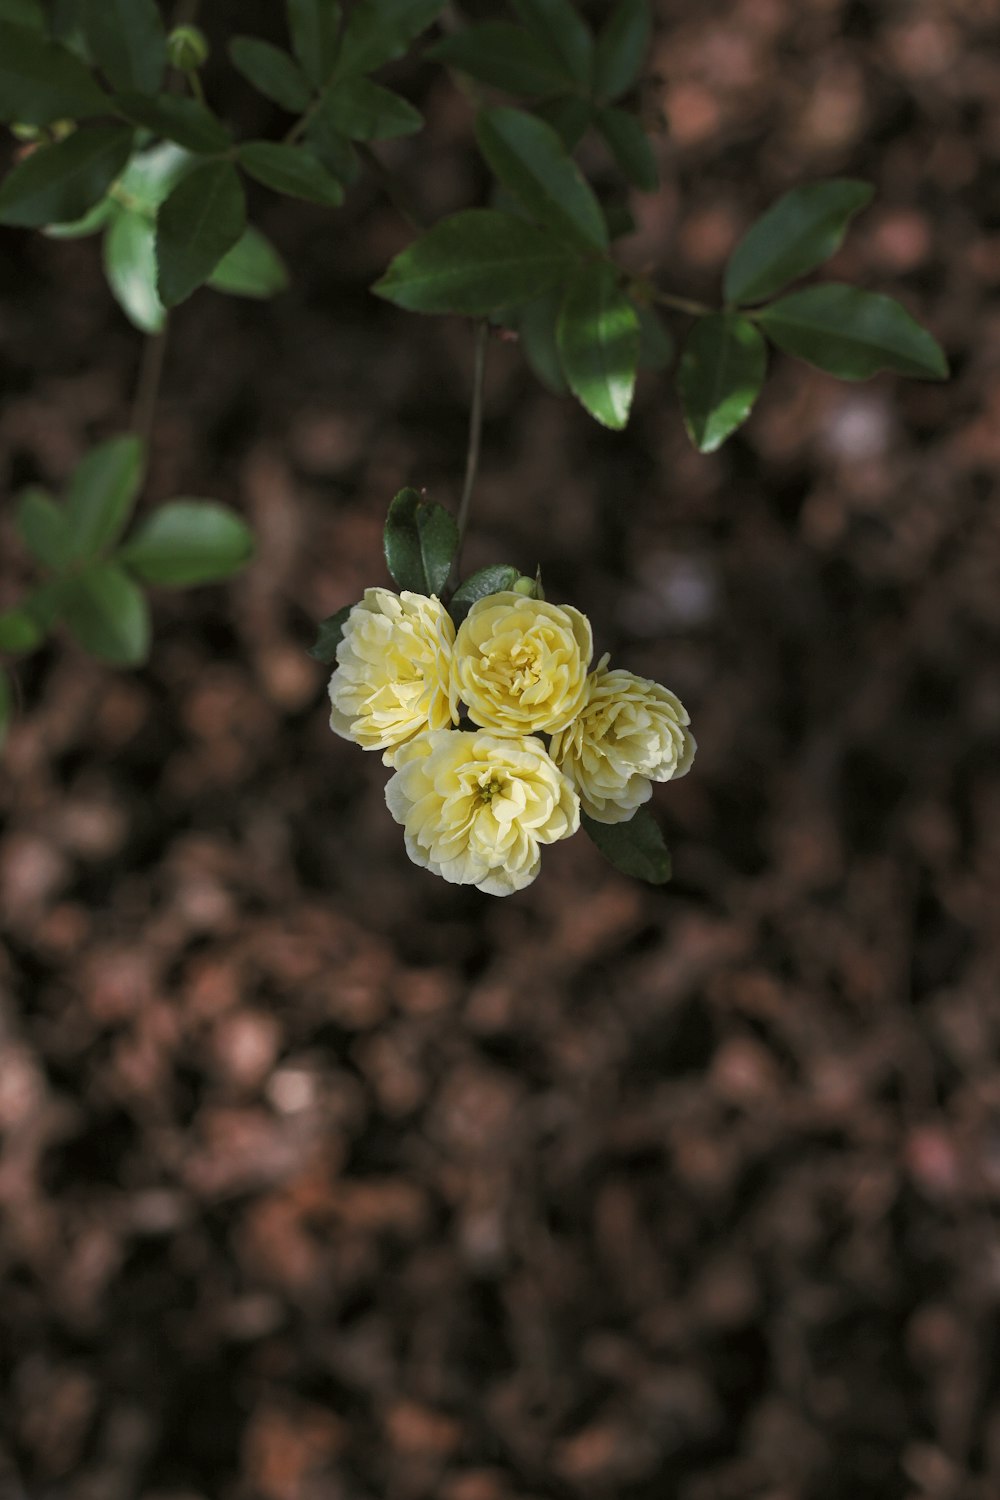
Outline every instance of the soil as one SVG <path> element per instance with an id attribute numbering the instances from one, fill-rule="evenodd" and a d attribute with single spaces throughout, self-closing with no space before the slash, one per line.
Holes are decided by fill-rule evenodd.
<path id="1" fill-rule="evenodd" d="M 253 215 L 294 268 L 293 289 L 269 305 L 200 294 L 174 320 L 145 505 L 188 493 L 236 504 L 257 529 L 260 558 L 234 585 L 158 596 L 150 666 L 116 675 L 60 639 L 17 669 L 21 711 L 0 770 L 0 1495 L 18 1500 L 995 1500 L 1000 1493 L 1000 678 L 1000 198 L 1000 15 L 976 0 L 729 0 L 661 3 L 643 106 L 671 127 L 657 137 L 663 189 L 637 200 L 622 256 L 690 297 L 715 298 L 722 263 L 745 226 L 787 186 L 827 175 L 859 176 L 877 188 L 830 274 L 899 297 L 944 343 L 954 372 L 944 385 L 880 378 L 849 387 L 778 354 L 745 430 L 712 458 L 689 449 L 668 376 L 643 375 L 629 431 L 616 436 L 538 386 L 509 341 L 490 348 L 484 453 L 466 562 L 541 565 L 548 595 L 588 612 L 600 651 L 674 688 L 690 710 L 700 749 L 692 773 L 654 798 L 675 859 L 672 884 L 652 890 L 617 875 L 582 837 L 547 852 L 538 882 L 504 901 L 449 886 L 412 867 L 383 802 L 384 768 L 328 731 L 324 670 L 305 655 L 316 621 L 381 581 L 380 528 L 390 496 L 410 482 L 454 506 L 461 486 L 473 343 L 467 324 L 397 312 L 366 290 L 411 233 L 373 181 L 360 182 L 337 214 L 252 192 Z M 97 241 L 58 242 L 9 230 L 0 241 L 0 458 L 6 489 L 62 481 L 90 443 L 125 426 L 141 343 L 105 292 Z M 420 62 L 394 77 L 428 112 L 428 133 L 381 148 L 430 218 L 485 200 L 465 96 Z M 220 41 L 227 28 L 278 36 L 272 6 L 216 7 L 208 92 L 244 131 L 276 135 L 288 124 L 229 75 Z M 5 505 L 0 604 L 12 602 L 28 573 Z M 611 173 L 595 142 L 584 159 L 599 181 Z"/>

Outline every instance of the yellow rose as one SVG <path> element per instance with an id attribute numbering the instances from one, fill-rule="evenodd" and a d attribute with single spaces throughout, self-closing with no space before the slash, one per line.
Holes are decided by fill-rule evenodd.
<path id="1" fill-rule="evenodd" d="M 540 869 L 540 847 L 573 834 L 579 826 L 579 801 L 569 781 L 556 767 L 539 739 L 525 736 L 499 737 L 485 732 L 441 730 L 424 734 L 401 747 L 396 754 L 396 771 L 386 787 L 386 801 L 394 820 L 403 825 L 408 856 L 417 864 L 455 884 L 471 884 L 492 895 L 507 895 L 532 883 Z"/>
<path id="2" fill-rule="evenodd" d="M 449 695 L 450 661 L 455 638 L 454 624 L 439 599 L 405 591 L 398 595 L 384 588 L 369 588 L 348 616 L 337 652 L 337 666 L 330 681 L 331 729 L 367 750 L 383 750 L 383 764 L 393 766 L 396 747 L 428 729 L 440 729 L 452 723 Z"/>
<path id="3" fill-rule="evenodd" d="M 608 656 L 604 656 L 588 680 L 588 694 L 581 712 L 573 724 L 553 737 L 549 753 L 577 787 L 583 810 L 597 822 L 612 824 L 627 820 L 651 795 L 651 783 L 684 776 L 692 762 L 697 744 L 688 729 L 689 715 L 675 695 L 657 683 L 623 670 L 607 670 Z"/>
<path id="4" fill-rule="evenodd" d="M 465 703 L 472 721 L 485 728 L 517 733 L 555 732 L 566 727 L 580 710 L 586 691 L 586 676 L 593 651 L 590 623 L 578 610 L 505 591 L 477 600 L 460 627 L 452 660 L 451 701 L 453 715 L 460 700 Z"/>

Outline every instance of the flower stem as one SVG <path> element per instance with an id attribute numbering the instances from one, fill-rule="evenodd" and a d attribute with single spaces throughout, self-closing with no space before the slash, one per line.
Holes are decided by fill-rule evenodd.
<path id="1" fill-rule="evenodd" d="M 655 286 L 649 288 L 651 296 L 659 304 L 677 311 L 698 317 L 712 314 L 719 310 L 703 303 L 665 292 Z"/>
<path id="2" fill-rule="evenodd" d="M 151 438 L 157 400 L 159 392 L 166 351 L 168 325 L 164 322 L 164 327 L 159 333 L 148 336 L 144 342 L 130 424 L 131 430 L 148 447 Z"/>
<path id="3" fill-rule="evenodd" d="M 476 324 L 473 384 L 464 483 L 457 518 L 458 540 L 448 583 L 453 588 L 457 582 L 460 571 L 461 557 L 478 469 L 483 421 L 483 403 L 486 357 L 489 334 L 489 323 L 484 319 Z"/>

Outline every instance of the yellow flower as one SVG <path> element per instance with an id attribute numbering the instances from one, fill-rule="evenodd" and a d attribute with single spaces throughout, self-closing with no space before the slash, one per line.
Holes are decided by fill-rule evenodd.
<path id="1" fill-rule="evenodd" d="M 688 728 L 689 715 L 675 695 L 661 685 L 623 670 L 607 670 L 608 656 L 604 656 L 588 680 L 588 695 L 579 717 L 566 729 L 553 737 L 549 753 L 577 787 L 583 810 L 597 822 L 612 824 L 628 820 L 639 805 L 651 798 L 651 781 L 662 782 L 685 775 L 692 762 L 697 745 Z"/>
<path id="2" fill-rule="evenodd" d="M 369 588 L 348 616 L 337 652 L 337 665 L 329 684 L 332 730 L 368 750 L 383 750 L 383 764 L 393 766 L 396 747 L 428 729 L 440 729 L 452 723 L 449 695 L 450 660 L 455 638 L 454 624 L 439 599 L 405 591 L 398 595 L 384 588 Z"/>
<path id="3" fill-rule="evenodd" d="M 578 610 L 504 591 L 477 601 L 460 627 L 452 660 L 451 701 L 453 715 L 462 700 L 473 722 L 486 728 L 516 733 L 555 732 L 566 727 L 580 710 L 586 691 L 586 676 L 593 651 L 590 623 Z"/>
<path id="4" fill-rule="evenodd" d="M 556 767 L 538 738 L 522 736 L 502 737 L 479 731 L 442 730 L 421 735 L 396 751 L 396 772 L 386 787 L 386 801 L 394 820 L 403 825 L 407 851 L 412 861 L 453 883 L 474 885 L 488 894 L 507 895 L 532 883 L 540 868 L 540 847 L 573 834 L 579 826 L 579 801 L 569 781 Z"/>

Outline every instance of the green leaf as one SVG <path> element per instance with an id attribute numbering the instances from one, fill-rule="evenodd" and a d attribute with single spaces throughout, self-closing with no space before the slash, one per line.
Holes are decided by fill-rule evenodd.
<path id="1" fill-rule="evenodd" d="M 517 329 L 524 354 L 534 373 L 544 386 L 556 395 L 566 395 L 569 390 L 560 360 L 556 332 L 562 297 L 558 290 L 548 293 L 518 310 Z"/>
<path id="2" fill-rule="evenodd" d="M 640 807 L 628 821 L 615 824 L 599 823 L 584 812 L 581 816 L 581 825 L 604 857 L 621 873 L 655 884 L 665 884 L 671 877 L 671 858 L 660 829 L 648 811 Z"/>
<path id="3" fill-rule="evenodd" d="M 46 17 L 40 0 L 0 0 L 0 21 L 42 32 L 46 30 Z"/>
<path id="4" fill-rule="evenodd" d="M 331 125 L 348 138 L 362 141 L 386 139 L 412 134 L 422 127 L 423 119 L 419 111 L 401 96 L 362 77 L 345 79 L 331 88 L 324 98 L 322 110 Z"/>
<path id="5" fill-rule="evenodd" d="M 320 622 L 318 629 L 318 638 L 313 647 L 309 648 L 308 654 L 316 660 L 329 664 L 336 660 L 337 648 L 342 638 L 345 624 L 354 606 L 346 605 L 329 617 Z"/>
<path id="6" fill-rule="evenodd" d="M 493 594 L 510 590 L 521 575 L 518 569 L 509 565 L 491 565 L 472 574 L 458 586 L 450 601 L 449 611 L 456 625 L 460 624 L 476 601 Z"/>
<path id="7" fill-rule="evenodd" d="M 311 83 L 318 88 L 328 80 L 332 72 L 336 56 L 341 10 L 334 0 L 287 0 L 288 23 L 294 53 L 303 71 Z"/>
<path id="8" fill-rule="evenodd" d="M 343 184 L 351 184 L 360 176 L 360 166 L 354 149 L 349 139 L 334 127 L 326 117 L 322 102 L 314 115 L 310 118 L 306 128 L 305 137 L 310 149 L 330 174 Z"/>
<path id="9" fill-rule="evenodd" d="M 161 332 L 165 323 L 166 313 L 157 291 L 157 269 L 155 247 L 156 232 L 154 223 L 142 214 L 123 212 L 117 216 L 109 228 L 103 243 L 103 260 L 106 279 L 115 299 L 132 324 L 147 335 Z"/>
<path id="10" fill-rule="evenodd" d="M 298 198 L 328 206 L 337 206 L 343 202 L 343 189 L 307 147 L 267 142 L 251 142 L 239 146 L 239 162 L 252 177 L 274 190 Z"/>
<path id="11" fill-rule="evenodd" d="M 389 508 L 384 531 L 384 552 L 390 574 L 400 589 L 422 594 L 441 594 L 446 584 L 458 542 L 457 526 L 451 514 L 441 506 L 423 499 L 416 489 L 406 488 L 395 496 Z"/>
<path id="12" fill-rule="evenodd" d="M 168 308 L 183 301 L 210 277 L 223 257 L 240 238 L 245 228 L 246 210 L 244 191 L 235 167 L 228 161 L 201 163 L 180 180 L 162 206 L 158 214 L 156 250 L 159 273 L 159 295 Z"/>
<path id="13" fill-rule="evenodd" d="M 97 203 L 80 218 L 69 222 L 44 226 L 43 232 L 47 237 L 57 239 L 72 239 L 85 237 L 99 231 L 117 211 L 117 206 L 113 198 L 106 196 Z"/>
<path id="14" fill-rule="evenodd" d="M 577 96 L 567 95 L 540 102 L 534 108 L 534 113 L 554 129 L 568 152 L 572 152 L 584 135 L 592 120 L 593 110 L 590 102 Z"/>
<path id="15" fill-rule="evenodd" d="M 92 655 L 118 665 L 135 665 L 145 660 L 148 654 L 150 629 L 146 597 L 115 563 L 99 563 L 80 573 L 68 576 L 59 583 L 59 598 L 61 615 L 74 639 Z"/>
<path id="16" fill-rule="evenodd" d="M 766 346 L 753 324 L 734 313 L 718 313 L 701 318 L 694 324 L 683 350 L 677 380 L 687 430 L 693 444 L 703 453 L 714 452 L 747 418 L 761 387 L 766 369 Z"/>
<path id="17" fill-rule="evenodd" d="M 756 315 L 759 325 L 780 348 L 843 380 L 864 380 L 884 369 L 920 378 L 943 379 L 949 374 L 945 355 L 933 337 L 894 299 L 837 283 L 824 283 L 784 297 Z"/>
<path id="18" fill-rule="evenodd" d="M 116 198 L 126 203 L 129 210 L 141 213 L 152 220 L 156 211 L 184 172 L 194 165 L 196 160 L 189 152 L 171 141 L 166 141 L 134 156 L 117 183 Z"/>
<path id="19" fill-rule="evenodd" d="M 515 216 L 486 208 L 462 211 L 438 223 L 393 260 L 383 278 L 372 288 L 377 294 L 405 309 L 430 313 L 455 313 L 483 316 L 500 308 L 529 302 L 565 278 L 577 263 L 571 251 L 548 233 Z"/>
<path id="20" fill-rule="evenodd" d="M 155 0 L 83 0 L 82 15 L 84 33 L 91 56 L 115 88 L 154 95 L 161 85 L 167 62 L 165 32 Z"/>
<path id="21" fill-rule="evenodd" d="M 513 0 L 513 6 L 527 30 L 558 62 L 565 71 L 567 77 L 589 91 L 594 61 L 594 46 L 592 34 L 571 0 Z"/>
<path id="22" fill-rule="evenodd" d="M 69 539 L 66 517 L 62 507 L 42 488 L 34 486 L 24 490 L 19 498 L 17 517 L 17 527 L 26 548 L 46 568 L 57 570 L 63 567 L 68 557 Z"/>
<path id="23" fill-rule="evenodd" d="M 118 555 L 118 560 L 144 582 L 170 587 L 183 587 L 222 581 L 243 568 L 254 553 L 254 535 L 239 516 L 226 506 L 210 501 L 184 498 L 165 503 L 146 520 Z"/>
<path id="24" fill-rule="evenodd" d="M 6 19 L 0 22 L 0 119 L 41 126 L 62 119 L 83 119 L 106 111 L 108 100 L 82 61 L 66 48 L 29 28 L 10 23 Z"/>
<path id="25" fill-rule="evenodd" d="M 129 126 L 112 125 L 82 128 L 55 144 L 38 148 L 16 166 L 0 186 L 0 223 L 34 227 L 47 224 L 77 220 L 101 199 L 125 165 L 131 151 L 133 131 Z"/>
<path id="26" fill-rule="evenodd" d="M 869 202 L 874 192 L 870 184 L 848 179 L 838 179 L 800 186 L 785 194 L 751 227 L 732 252 L 725 271 L 724 292 L 727 304 L 758 303 L 828 260 L 840 246 L 851 218 Z"/>
<path id="27" fill-rule="evenodd" d="M 207 284 L 215 290 L 229 294 L 258 299 L 267 299 L 286 289 L 289 283 L 287 268 L 277 251 L 262 233 L 253 227 L 248 227 L 241 238 L 218 264 Z"/>
<path id="28" fill-rule="evenodd" d="M 213 155 L 227 151 L 232 143 L 230 133 L 203 103 L 191 98 L 166 94 L 151 98 L 135 93 L 122 93 L 114 97 L 114 106 L 130 120 L 195 153 Z"/>
<path id="29" fill-rule="evenodd" d="M 640 328 L 639 368 L 659 371 L 669 368 L 673 363 L 676 352 L 675 341 L 658 314 L 652 307 L 637 302 L 636 309 L 639 318 Z"/>
<path id="30" fill-rule="evenodd" d="M 336 63 L 336 76 L 341 77 L 370 72 L 384 64 L 403 55 L 417 35 L 427 28 L 443 8 L 444 0 L 356 0 L 349 13 Z"/>
<path id="31" fill-rule="evenodd" d="M 23 610 L 16 608 L 0 613 L 0 651 L 15 653 L 33 650 L 39 645 L 45 635 L 33 617 Z"/>
<path id="32" fill-rule="evenodd" d="M 265 41 L 253 37 L 237 36 L 229 42 L 229 55 L 238 72 L 257 90 L 291 113 L 296 114 L 308 108 L 311 98 L 311 88 L 301 69 L 291 55 Z"/>
<path id="33" fill-rule="evenodd" d="M 646 192 L 654 191 L 658 187 L 659 176 L 653 147 L 641 123 L 635 115 L 618 108 L 603 108 L 595 115 L 595 123 L 623 174 L 633 185 Z"/>
<path id="34" fill-rule="evenodd" d="M 581 267 L 567 288 L 556 329 L 561 364 L 571 390 L 591 414 L 605 426 L 618 430 L 626 426 L 634 389 L 640 342 L 639 320 L 635 309 L 619 285 L 616 268 L 600 262 Z"/>
<path id="35" fill-rule="evenodd" d="M 648 49 L 651 25 L 648 0 L 619 0 L 604 25 L 597 42 L 594 72 L 594 91 L 598 99 L 607 102 L 621 97 L 635 82 Z"/>
<path id="36" fill-rule="evenodd" d="M 143 481 L 145 464 L 144 445 L 138 437 L 126 435 L 108 440 L 90 451 L 77 467 L 71 479 L 64 508 L 67 539 L 68 560 L 90 560 L 117 541 L 127 523 Z"/>
<path id="37" fill-rule="evenodd" d="M 429 48 L 426 55 L 432 59 L 463 72 L 481 81 L 515 94 L 532 96 L 565 90 L 567 80 L 563 68 L 550 52 L 520 27 L 506 22 L 485 22 L 444 38 Z"/>
<path id="38" fill-rule="evenodd" d="M 609 243 L 607 227 L 599 203 L 554 129 L 531 114 L 512 108 L 495 108 L 482 111 L 476 120 L 476 136 L 480 150 L 499 181 L 515 195 L 531 217 L 572 242 L 605 250 Z"/>

